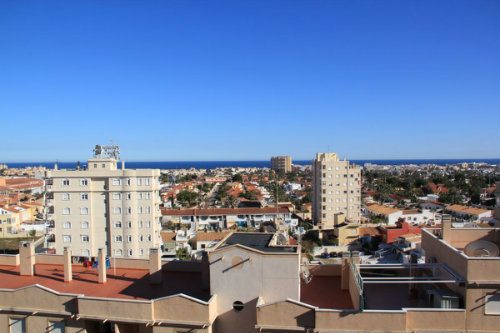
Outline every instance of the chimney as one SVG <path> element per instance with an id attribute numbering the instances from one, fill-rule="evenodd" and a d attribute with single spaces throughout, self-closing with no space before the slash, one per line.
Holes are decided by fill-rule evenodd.
<path id="1" fill-rule="evenodd" d="M 29 276 L 33 276 L 35 268 L 35 248 L 33 242 L 20 242 L 19 250 L 20 258 L 20 275 Z"/>
<path id="2" fill-rule="evenodd" d="M 72 281 L 72 265 L 71 250 L 68 249 L 68 247 L 65 247 L 64 250 L 64 280 L 65 282 L 69 282 Z"/>
<path id="3" fill-rule="evenodd" d="M 447 214 L 443 214 L 441 218 L 441 236 L 442 240 L 448 243 L 449 243 L 451 236 L 451 230 L 452 224 L 451 219 L 451 215 Z"/>
<path id="4" fill-rule="evenodd" d="M 203 253 L 202 260 L 202 290 L 205 290 L 209 291 L 210 289 L 210 267 L 208 253 L 204 251 Z"/>
<path id="5" fill-rule="evenodd" d="M 98 248 L 98 283 L 103 284 L 104 282 L 105 284 L 107 279 L 106 274 L 106 259 L 105 254 L 102 248 Z"/>
<path id="6" fill-rule="evenodd" d="M 149 261 L 149 265 L 150 275 L 149 279 L 151 284 L 161 284 L 162 282 L 162 270 L 161 255 L 161 251 L 157 248 L 150 248 Z"/>

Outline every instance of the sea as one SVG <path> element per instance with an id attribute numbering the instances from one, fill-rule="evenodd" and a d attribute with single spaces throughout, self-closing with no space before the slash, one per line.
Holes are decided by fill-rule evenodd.
<path id="1" fill-rule="evenodd" d="M 270 167 L 270 160 L 262 161 L 135 161 L 125 162 L 125 167 L 131 169 L 188 169 L 192 168 L 199 169 L 212 169 L 228 167 L 237 168 L 251 168 L 249 167 L 261 168 Z M 382 165 L 407 165 L 411 164 L 416 165 L 429 164 L 444 165 L 463 163 L 486 163 L 496 165 L 500 164 L 500 159 L 389 159 L 385 160 L 349 160 L 357 165 L 363 165 L 367 163 Z M 10 168 L 20 168 L 42 166 L 50 169 L 54 168 L 55 161 L 53 162 L 20 162 L 0 163 L 5 164 Z M 78 161 L 72 162 L 57 162 L 59 169 L 73 169 L 77 167 Z M 310 165 L 313 160 L 293 160 L 293 164 L 300 165 Z M 83 167 L 88 162 L 82 162 L 79 164 Z"/>

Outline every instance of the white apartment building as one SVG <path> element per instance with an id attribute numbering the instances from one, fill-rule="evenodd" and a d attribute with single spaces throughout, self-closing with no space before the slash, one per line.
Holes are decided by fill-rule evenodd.
<path id="1" fill-rule="evenodd" d="M 313 175 L 312 189 L 313 215 L 313 219 L 315 223 L 324 227 L 333 227 L 334 221 L 334 215 L 338 213 L 344 213 L 348 221 L 356 222 L 360 222 L 361 194 L 361 172 L 359 166 L 351 164 L 346 160 L 340 160 L 336 153 L 317 153 L 316 158 L 312 163 Z"/>
<path id="2" fill-rule="evenodd" d="M 74 256 L 97 256 L 99 247 L 105 249 L 108 256 L 147 258 L 150 248 L 161 246 L 161 238 L 159 179 L 160 171 L 156 169 L 125 169 L 123 161 L 119 170 L 117 158 L 93 158 L 88 160 L 88 168 L 72 170 L 46 170 L 46 199 L 48 219 L 54 221 L 54 246 L 57 254 L 62 254 L 65 247 L 70 248 Z"/>

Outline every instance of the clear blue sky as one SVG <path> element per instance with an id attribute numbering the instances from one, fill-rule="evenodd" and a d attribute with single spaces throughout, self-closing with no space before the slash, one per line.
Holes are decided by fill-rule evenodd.
<path id="1" fill-rule="evenodd" d="M 277 1 L 269 0 L 233 1 L 4 1 L 0 3 L 0 65 L 1 161 L 83 160 L 90 156 L 93 145 L 113 140 L 121 146 L 124 160 L 264 160 L 276 154 L 292 155 L 293 159 L 313 159 L 316 152 L 332 151 L 352 159 L 430 158 L 495 158 L 500 156 L 500 0 L 363 1 Z"/>

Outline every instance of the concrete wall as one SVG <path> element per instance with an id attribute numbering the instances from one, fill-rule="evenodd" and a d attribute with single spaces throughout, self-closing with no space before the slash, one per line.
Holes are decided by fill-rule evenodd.
<path id="1" fill-rule="evenodd" d="M 153 318 L 153 310 L 152 303 L 148 301 L 138 301 L 111 299 L 94 299 L 87 298 L 78 300 L 79 315 L 112 320 L 114 319 L 131 320 L 129 319 L 151 321 Z"/>
<path id="2" fill-rule="evenodd" d="M 499 288 L 498 287 L 482 288 L 468 288 L 466 294 L 466 307 L 467 311 L 466 326 L 467 330 L 473 330 L 498 331 L 500 327 L 500 315 L 485 315 L 485 295 L 498 292 Z"/>
<path id="3" fill-rule="evenodd" d="M 18 266 L 20 263 L 19 254 L 13 255 L 4 254 L 0 255 L 0 265 L 7 265 Z"/>
<path id="4" fill-rule="evenodd" d="M 361 305 L 360 302 L 360 292 L 356 282 L 356 278 L 353 272 L 353 271 L 349 266 L 349 291 L 351 298 L 352 303 L 355 310 L 359 310 Z"/>
<path id="5" fill-rule="evenodd" d="M 462 310 L 420 309 L 407 309 L 406 316 L 406 325 L 408 331 L 417 330 L 428 330 L 437 331 L 442 330 L 460 332 L 465 330 L 465 324 L 466 312 Z"/>
<path id="6" fill-rule="evenodd" d="M 315 320 L 316 324 L 315 328 L 319 330 L 352 331 L 368 331 L 372 332 L 376 331 L 387 332 L 402 332 L 406 331 L 406 314 L 402 311 L 367 311 L 363 312 L 328 310 L 321 309 L 316 311 Z"/>
<path id="7" fill-rule="evenodd" d="M 292 328 L 293 327 L 314 327 L 315 323 L 315 315 L 314 308 L 310 306 L 302 305 L 296 302 L 287 300 L 285 301 L 257 307 L 257 326 L 276 326 Z"/>
<path id="8" fill-rule="evenodd" d="M 209 304 L 205 304 L 182 296 L 177 296 L 175 297 L 170 297 L 158 300 L 153 303 L 154 319 L 157 321 L 172 321 L 191 322 L 210 323 L 210 319 Z"/>
<path id="9" fill-rule="evenodd" d="M 36 286 L 32 286 L 13 291 L 0 290 L 0 308 L 11 308 L 26 309 L 41 310 L 39 309 L 54 311 L 63 313 L 77 312 L 76 296 L 72 296 L 58 295 Z"/>
<path id="10" fill-rule="evenodd" d="M 45 264 L 60 265 L 64 265 L 64 257 L 61 253 L 61 255 L 49 254 L 36 254 L 35 257 L 35 264 Z"/>
<path id="11" fill-rule="evenodd" d="M 426 256 L 426 260 L 429 260 L 430 257 L 435 257 L 438 262 L 445 263 L 461 276 L 466 278 L 467 274 L 467 259 L 462 255 L 455 249 L 449 245 L 430 234 L 430 232 L 424 229 L 422 232 L 422 248 L 425 249 Z"/>
<path id="12" fill-rule="evenodd" d="M 328 264 L 324 265 L 309 265 L 308 268 L 312 276 L 339 276 L 341 275 L 342 265 L 340 264 Z"/>
<path id="13" fill-rule="evenodd" d="M 255 330 L 257 300 L 261 295 L 267 303 L 288 298 L 300 300 L 299 253 L 291 254 L 262 254 L 238 247 L 230 248 L 217 250 L 209 254 L 210 266 L 210 280 L 211 294 L 217 294 L 217 299 L 219 316 L 215 324 L 215 330 L 222 332 L 250 332 Z M 245 306 L 242 311 L 235 311 L 232 306 L 235 301 L 241 301 Z"/>

